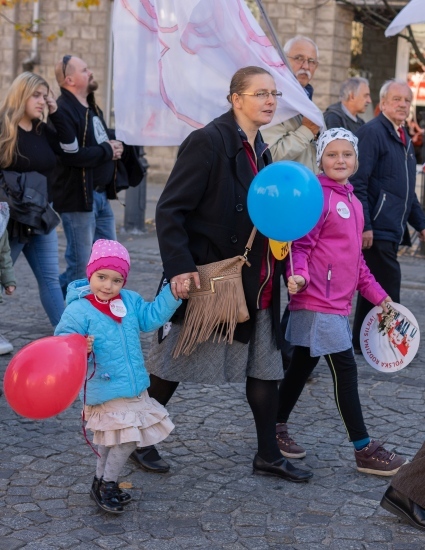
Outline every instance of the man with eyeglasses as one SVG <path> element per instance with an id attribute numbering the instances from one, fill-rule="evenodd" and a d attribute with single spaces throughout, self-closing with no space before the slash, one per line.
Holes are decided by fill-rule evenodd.
<path id="1" fill-rule="evenodd" d="M 263 138 L 268 145 L 274 161 L 283 160 L 290 160 L 300 162 L 317 174 L 315 138 L 321 128 L 301 114 L 291 119 L 262 131 Z M 313 88 L 310 83 L 317 68 L 319 55 L 317 46 L 310 38 L 303 36 L 297 36 L 284 43 L 284 52 L 295 76 L 311 100 L 313 95 Z"/>
<path id="2" fill-rule="evenodd" d="M 340 101 L 329 106 L 324 114 L 325 123 L 328 129 L 333 128 L 341 127 L 345 128 L 355 134 L 365 122 L 359 115 L 364 113 L 371 102 L 369 83 L 367 79 L 359 77 L 353 77 L 344 81 L 340 88 Z"/>
<path id="3" fill-rule="evenodd" d="M 61 89 L 61 94 L 57 101 L 58 107 L 75 133 L 75 140 L 73 144 L 61 146 L 64 152 L 55 175 L 52 191 L 54 208 L 60 214 L 67 241 L 66 253 L 67 269 L 59 278 L 64 294 L 69 283 L 77 279 L 85 278 L 85 271 L 93 242 L 99 238 L 116 240 L 115 220 L 109 199 L 117 199 L 116 190 L 117 162 L 125 152 L 123 143 L 114 139 L 114 132 L 107 128 L 102 112 L 95 102 L 94 93 L 98 87 L 92 72 L 83 60 L 71 55 L 65 55 L 55 68 L 56 79 Z"/>

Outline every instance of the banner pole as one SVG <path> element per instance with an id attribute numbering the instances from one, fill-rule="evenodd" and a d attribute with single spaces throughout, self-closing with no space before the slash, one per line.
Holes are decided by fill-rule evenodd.
<path id="1" fill-rule="evenodd" d="M 256 3 L 262 15 L 274 42 L 274 44 L 281 58 L 285 65 L 291 69 L 291 67 L 288 63 L 286 57 L 271 21 L 268 16 L 263 5 L 262 4 L 262 0 L 255 0 Z"/>

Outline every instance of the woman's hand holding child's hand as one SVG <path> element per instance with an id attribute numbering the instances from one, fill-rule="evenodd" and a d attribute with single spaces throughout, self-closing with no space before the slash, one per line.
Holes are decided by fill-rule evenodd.
<path id="1" fill-rule="evenodd" d="M 387 303 L 392 302 L 391 296 L 390 298 L 388 295 L 380 305 L 385 313 L 389 313 L 389 310 L 387 306 Z"/>
<path id="2" fill-rule="evenodd" d="M 12 295 L 16 288 L 15 286 L 9 286 L 5 288 L 5 291 L 7 295 Z"/>
<path id="3" fill-rule="evenodd" d="M 288 290 L 289 294 L 295 294 L 305 286 L 306 282 L 303 276 L 295 275 L 294 276 L 290 276 L 288 279 Z"/>
<path id="4" fill-rule="evenodd" d="M 87 353 L 90 354 L 93 350 L 93 348 L 94 336 L 90 335 L 89 334 L 86 338 L 87 342 Z"/>

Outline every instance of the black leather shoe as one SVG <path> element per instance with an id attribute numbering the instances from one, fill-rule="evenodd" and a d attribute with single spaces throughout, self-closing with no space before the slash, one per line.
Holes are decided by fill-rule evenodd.
<path id="1" fill-rule="evenodd" d="M 122 504 L 119 500 L 116 489 L 116 482 L 105 482 L 103 479 L 98 481 L 97 485 L 94 481 L 90 492 L 90 496 L 101 510 L 114 514 L 122 514 L 124 511 Z"/>
<path id="2" fill-rule="evenodd" d="M 264 460 L 256 454 L 253 463 L 253 473 L 264 475 L 272 475 L 277 476 L 289 481 L 296 482 L 306 482 L 313 476 L 312 472 L 303 470 L 295 467 L 287 459 L 283 458 L 271 463 Z"/>
<path id="3" fill-rule="evenodd" d="M 425 509 L 420 506 L 398 491 L 391 486 L 389 486 L 382 498 L 380 505 L 389 512 L 396 515 L 400 518 L 407 521 L 412 526 L 425 531 Z"/>
<path id="4" fill-rule="evenodd" d="M 147 458 L 147 455 L 152 451 L 157 451 L 153 445 L 148 447 L 137 449 L 130 455 L 130 459 L 143 469 L 145 471 L 153 473 L 167 473 L 170 469 L 170 465 L 159 456 L 159 460 L 152 460 Z"/>
<path id="5" fill-rule="evenodd" d="M 129 493 L 125 492 L 120 489 L 118 484 L 117 483 L 115 489 L 116 495 L 121 505 L 124 506 L 128 504 L 132 501 L 132 497 Z M 96 477 L 98 476 L 94 476 L 94 477 L 91 490 L 95 493 L 98 493 L 100 484 L 103 478 L 103 477 L 100 479 Z"/>

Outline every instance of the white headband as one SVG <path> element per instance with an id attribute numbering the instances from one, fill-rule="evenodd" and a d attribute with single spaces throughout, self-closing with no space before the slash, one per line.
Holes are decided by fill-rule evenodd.
<path id="1" fill-rule="evenodd" d="M 341 128 L 334 128 L 327 130 L 320 135 L 317 144 L 316 160 L 317 166 L 320 166 L 321 159 L 324 151 L 327 145 L 331 142 L 335 140 L 346 140 L 350 142 L 354 149 L 357 158 L 358 156 L 358 146 L 357 148 L 358 139 L 353 133 L 349 131 L 344 128 L 340 127 Z"/>

